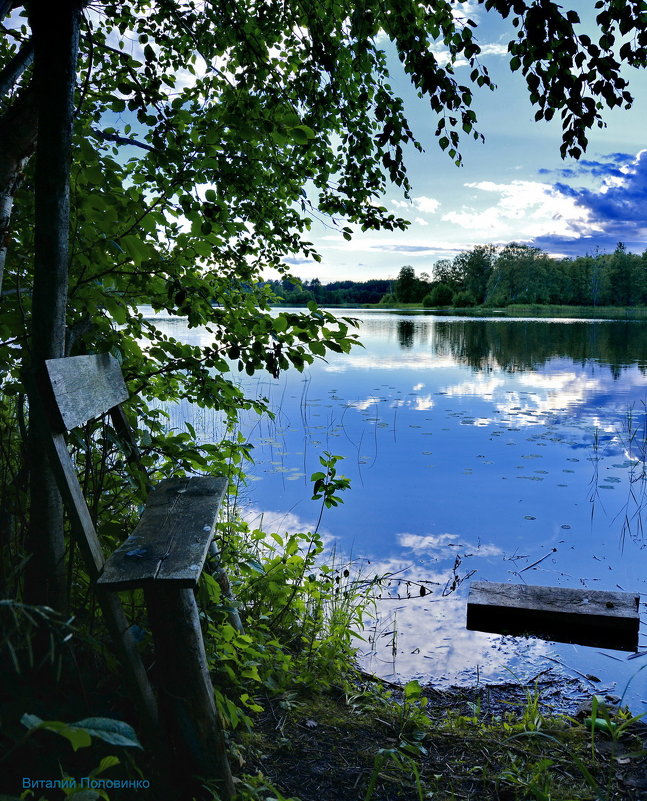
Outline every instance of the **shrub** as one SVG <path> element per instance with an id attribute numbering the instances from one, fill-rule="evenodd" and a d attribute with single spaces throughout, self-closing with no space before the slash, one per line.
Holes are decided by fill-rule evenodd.
<path id="1" fill-rule="evenodd" d="M 476 305 L 476 301 L 474 297 L 470 292 L 465 290 L 461 290 L 454 295 L 453 302 L 453 306 L 462 308 L 466 307 L 471 307 Z"/>
<path id="2" fill-rule="evenodd" d="M 423 306 L 426 308 L 448 306 L 452 304 L 453 298 L 453 293 L 450 287 L 442 283 L 437 283 L 423 299 Z"/>

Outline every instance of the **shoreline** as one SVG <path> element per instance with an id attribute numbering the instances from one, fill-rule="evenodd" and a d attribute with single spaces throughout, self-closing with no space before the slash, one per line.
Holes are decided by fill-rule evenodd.
<path id="1" fill-rule="evenodd" d="M 339 304 L 324 304 L 321 308 L 349 310 L 353 309 L 402 313 L 410 312 L 445 316 L 471 318 L 477 319 L 486 318 L 507 319 L 511 318 L 548 319 L 552 318 L 586 320 L 606 320 L 647 321 L 647 306 L 626 307 L 610 306 L 593 307 L 587 306 L 543 305 L 527 305 L 517 304 L 504 307 L 448 307 L 426 308 L 417 302 L 409 304 L 392 304 L 385 306 L 378 304 L 345 305 Z M 289 304 L 277 304 L 271 308 L 308 308 L 305 304 L 301 305 Z"/>
<path id="2" fill-rule="evenodd" d="M 250 767 L 269 783 L 263 789 L 278 788 L 285 801 L 408 801 L 431 798 L 440 801 L 477 798 L 481 801 L 544 799 L 644 801 L 646 724 L 622 716 L 615 697 L 599 695 L 597 702 L 583 689 L 577 709 L 563 702 L 563 682 L 548 669 L 530 683 L 482 684 L 476 688 L 451 687 L 444 690 L 414 683 L 402 686 L 362 673 L 353 689 L 337 687 L 324 692 L 279 699 L 261 698 L 263 709 L 254 732 L 246 740 Z M 595 722 L 609 718 L 614 736 L 591 728 L 591 715 L 595 711 Z"/>

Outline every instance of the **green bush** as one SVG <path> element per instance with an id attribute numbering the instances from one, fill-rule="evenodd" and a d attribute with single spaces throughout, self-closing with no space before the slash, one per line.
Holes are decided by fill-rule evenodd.
<path id="1" fill-rule="evenodd" d="M 425 308 L 442 307 L 451 305 L 454 297 L 453 293 L 450 287 L 442 283 L 437 283 L 432 289 L 423 299 L 423 305 Z"/>
<path id="2" fill-rule="evenodd" d="M 476 306 L 476 301 L 473 295 L 469 291 L 461 290 L 454 295 L 453 301 L 453 305 L 460 308 Z"/>

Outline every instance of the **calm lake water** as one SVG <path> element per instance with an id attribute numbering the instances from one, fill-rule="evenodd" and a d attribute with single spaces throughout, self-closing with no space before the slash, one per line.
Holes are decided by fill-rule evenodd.
<path id="1" fill-rule="evenodd" d="M 456 683 L 512 680 L 511 673 L 526 680 L 561 662 L 563 675 L 578 677 L 593 691 L 608 690 L 623 695 L 637 713 L 647 709 L 647 656 L 608 650 L 466 631 L 466 597 L 472 579 L 646 593 L 647 563 L 641 516 L 646 485 L 643 474 L 647 389 L 647 322 L 469 319 L 417 314 L 346 310 L 334 312 L 360 319 L 362 348 L 318 362 L 302 374 L 292 370 L 278 378 L 240 378 L 248 393 L 268 397 L 277 415 L 275 423 L 249 418 L 242 425 L 256 449 L 245 496 L 247 517 L 271 530 L 310 530 L 316 523 L 320 504 L 311 500 L 310 474 L 319 468 L 318 457 L 326 450 L 344 457 L 337 470 L 353 480 L 341 507 L 324 512 L 322 530 L 339 551 L 362 563 L 366 574 L 392 573 L 365 656 L 366 668 L 381 675 Z M 172 426 L 181 428 L 188 419 L 205 439 L 219 435 L 218 420 L 181 404 L 170 410 Z M 196 343 L 208 336 L 177 319 L 157 319 L 166 332 Z M 647 646 L 641 629 L 640 650 Z M 420 583 L 429 591 L 420 598 Z"/>

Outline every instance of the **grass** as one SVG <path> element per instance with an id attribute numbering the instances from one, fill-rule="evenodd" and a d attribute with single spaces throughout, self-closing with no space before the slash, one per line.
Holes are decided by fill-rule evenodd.
<path id="1" fill-rule="evenodd" d="M 512 685 L 440 692 L 430 688 L 388 688 L 378 682 L 365 680 L 351 693 L 340 690 L 292 700 L 287 704 L 266 699 L 264 713 L 245 746 L 248 763 L 280 791 L 280 797 L 310 801 L 470 801 L 621 801 L 644 798 L 645 753 L 641 745 L 644 732 L 635 721 L 625 726 L 626 716 L 610 710 L 604 714 L 621 721 L 622 735 L 617 742 L 602 732 L 591 732 L 583 718 L 568 717 L 545 707 L 538 686 L 511 689 Z"/>

